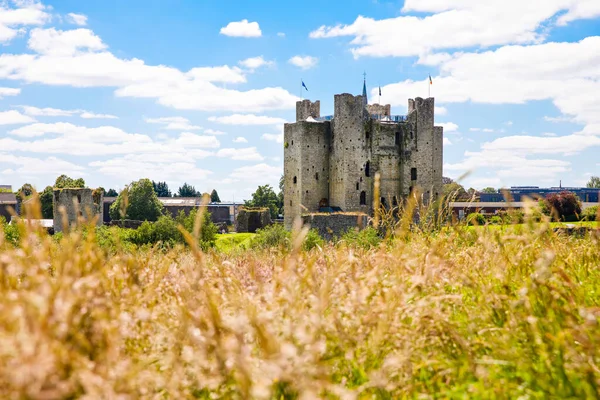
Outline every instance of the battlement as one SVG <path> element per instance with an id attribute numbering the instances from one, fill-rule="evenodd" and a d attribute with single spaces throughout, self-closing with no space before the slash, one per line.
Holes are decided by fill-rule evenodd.
<path id="1" fill-rule="evenodd" d="M 296 102 L 296 121 L 304 121 L 311 116 L 314 119 L 318 119 L 320 116 L 320 101 L 311 102 L 310 100 L 306 99 L 301 101 Z"/>

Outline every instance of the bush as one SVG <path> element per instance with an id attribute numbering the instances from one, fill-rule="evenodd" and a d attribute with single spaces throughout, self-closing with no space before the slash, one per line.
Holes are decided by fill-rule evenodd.
<path id="1" fill-rule="evenodd" d="M 498 216 L 499 215 L 495 215 L 490 218 L 490 223 L 496 225 L 501 225 L 504 223 L 502 217 Z"/>
<path id="2" fill-rule="evenodd" d="M 111 219 L 115 220 L 122 219 L 129 219 L 143 221 L 157 221 L 163 212 L 163 207 L 157 196 L 152 183 L 149 179 L 142 179 L 133 182 L 119 194 L 116 200 L 111 206 L 109 212 Z M 121 215 L 124 208 L 125 215 Z"/>
<path id="3" fill-rule="evenodd" d="M 308 251 L 318 246 L 322 248 L 324 246 L 325 242 L 323 238 L 319 235 L 318 230 L 314 229 L 310 229 L 308 232 L 303 244 L 303 250 Z"/>
<path id="4" fill-rule="evenodd" d="M 291 233 L 286 230 L 281 224 L 273 224 L 261 229 L 257 230 L 255 236 L 250 240 L 250 248 L 261 249 L 273 248 L 288 249 L 291 247 Z"/>
<path id="5" fill-rule="evenodd" d="M 552 215 L 554 219 L 558 219 L 562 221 L 577 221 L 581 212 L 581 202 L 573 192 L 563 191 L 559 193 L 552 193 L 547 195 L 544 201 L 546 206 L 542 208 L 544 209 L 548 215 Z"/>
<path id="6" fill-rule="evenodd" d="M 483 214 L 479 213 L 470 213 L 467 217 L 467 224 L 472 226 L 473 225 L 485 225 L 486 221 L 485 217 Z"/>
<path id="7" fill-rule="evenodd" d="M 581 215 L 583 221 L 597 221 L 598 219 L 599 206 L 593 206 L 583 210 L 583 211 Z"/>
<path id="8" fill-rule="evenodd" d="M 379 235 L 376 229 L 372 227 L 368 227 L 362 230 L 355 229 L 351 229 L 342 235 L 341 240 L 343 242 L 350 246 L 366 249 L 367 250 L 373 247 L 377 247 L 381 243 L 382 239 Z"/>
<path id="9" fill-rule="evenodd" d="M 19 244 L 21 235 L 18 226 L 15 224 L 9 224 L 3 216 L 0 216 L 0 230 L 2 230 L 4 234 L 4 240 L 13 245 L 16 246 Z"/>

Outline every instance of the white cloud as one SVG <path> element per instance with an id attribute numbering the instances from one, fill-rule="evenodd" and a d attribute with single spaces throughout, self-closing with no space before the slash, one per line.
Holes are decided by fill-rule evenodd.
<path id="1" fill-rule="evenodd" d="M 286 34 L 282 32 L 278 32 L 277 35 L 278 37 L 282 37 L 282 38 L 286 36 Z"/>
<path id="2" fill-rule="evenodd" d="M 230 174 L 230 178 L 241 180 L 245 182 L 256 182 L 264 184 L 264 182 L 271 183 L 277 183 L 283 171 L 283 167 L 277 167 L 269 165 L 265 163 L 257 164 L 256 165 L 243 167 L 232 170 L 234 171 Z"/>
<path id="3" fill-rule="evenodd" d="M 84 112 L 80 114 L 80 117 L 86 119 L 118 119 L 118 117 L 110 114 L 99 114 L 88 112 Z"/>
<path id="4" fill-rule="evenodd" d="M 215 136 L 203 136 L 188 132 L 184 132 L 173 142 L 186 148 L 188 147 L 193 148 L 216 148 L 220 147 L 220 143 Z"/>
<path id="5" fill-rule="evenodd" d="M 448 133 L 455 132 L 458 130 L 458 125 L 452 122 L 447 122 L 449 123 L 436 123 L 437 126 L 442 126 L 444 129 L 444 133 Z"/>
<path id="6" fill-rule="evenodd" d="M 275 117 L 264 116 L 260 116 L 252 114 L 232 114 L 234 115 L 224 116 L 220 117 L 212 116 L 208 118 L 209 121 L 223 124 L 232 125 L 265 125 L 282 124 L 288 122 L 284 119 Z"/>
<path id="7" fill-rule="evenodd" d="M 270 134 L 266 133 L 262 135 L 261 138 L 268 141 L 273 141 L 279 143 L 283 143 L 283 139 L 284 135 L 282 134 Z"/>
<path id="8" fill-rule="evenodd" d="M 548 116 L 544 116 L 544 120 L 550 122 L 554 123 L 571 122 L 575 122 L 573 118 L 574 117 L 564 116 L 552 117 Z"/>
<path id="9" fill-rule="evenodd" d="M 68 14 L 67 15 L 67 21 L 71 23 L 79 26 L 83 26 L 87 25 L 87 21 L 88 17 L 86 15 L 74 13 L 70 13 Z"/>
<path id="10" fill-rule="evenodd" d="M 446 108 L 441 106 L 435 106 L 434 109 L 434 114 L 436 115 L 443 116 L 447 115 L 448 112 Z"/>
<path id="11" fill-rule="evenodd" d="M 5 169 L 5 175 L 17 175 L 22 178 L 29 177 L 38 177 L 39 175 L 50 176 L 54 176 L 62 174 L 76 174 L 79 176 L 85 175 L 85 168 L 76 164 L 51 156 L 44 159 L 40 159 L 32 157 L 17 156 L 13 154 L 4 153 L 0 153 L 0 166 L 4 164 L 16 165 L 16 168 L 10 168 L 7 172 Z"/>
<path id="12" fill-rule="evenodd" d="M 138 59 L 121 59 L 106 50 L 101 40 L 90 31 L 85 29 L 70 31 L 44 30 L 38 29 L 30 38 L 30 45 L 38 54 L 0 54 L 0 79 L 18 80 L 30 83 L 38 83 L 50 85 L 66 85 L 76 87 L 116 87 L 115 94 L 120 97 L 150 98 L 165 106 L 183 110 L 218 111 L 222 110 L 252 112 L 279 109 L 294 109 L 297 98 L 281 87 L 271 87 L 241 91 L 220 87 L 215 83 L 235 83 L 245 81 L 245 76 L 242 70 L 226 66 L 193 68 L 187 72 L 163 65 L 151 66 Z"/>
<path id="13" fill-rule="evenodd" d="M 490 128 L 483 128 L 482 131 L 483 132 L 487 133 L 491 133 L 495 131 L 494 130 Z"/>
<path id="14" fill-rule="evenodd" d="M 24 110 L 25 114 L 33 116 L 56 117 L 67 117 L 71 116 L 80 112 L 79 110 L 65 110 L 53 108 L 45 107 L 47 108 L 40 108 L 32 106 L 17 106 Z"/>
<path id="15" fill-rule="evenodd" d="M 477 46 L 486 47 L 514 43 L 538 43 L 544 39 L 544 33 L 539 32 L 542 23 L 549 20 L 559 12 L 568 11 L 559 21 L 565 22 L 600 14 L 600 3 L 595 0 L 546 0 L 539 2 L 532 2 L 517 0 L 492 0 L 482 1 L 460 0 L 409 0 L 404 5 L 403 12 L 425 12 L 434 14 L 422 17 L 412 16 L 402 16 L 380 20 L 359 16 L 351 25 L 323 26 L 310 33 L 310 38 L 326 38 L 348 36 L 354 37 L 350 43 L 355 57 L 366 56 L 380 57 L 391 56 L 421 56 L 422 63 L 435 64 L 444 61 L 444 55 L 425 56 L 430 52 L 440 49 L 468 48 Z"/>
<path id="16" fill-rule="evenodd" d="M 79 29 L 64 31 L 54 29 L 56 28 L 45 29 L 37 28 L 31 31 L 28 43 L 28 47 L 40 54 L 56 56 L 69 56 L 80 52 L 105 50 L 106 46 L 98 36 L 88 29 Z"/>
<path id="17" fill-rule="evenodd" d="M 0 125 L 10 125 L 25 124 L 30 123 L 36 120 L 15 110 L 8 111 L 0 112 Z"/>
<path id="18" fill-rule="evenodd" d="M 261 37 L 262 33 L 258 23 L 256 22 L 249 22 L 246 18 L 238 22 L 231 22 L 220 30 L 220 34 L 227 36 L 236 37 Z"/>
<path id="19" fill-rule="evenodd" d="M 244 148 L 240 149 L 228 148 L 221 149 L 215 154 L 219 157 L 229 158 L 233 160 L 254 161 L 260 161 L 264 159 L 264 157 L 260 155 L 255 147 L 248 148 Z"/>
<path id="20" fill-rule="evenodd" d="M 509 121 L 505 122 L 505 125 L 510 126 L 514 125 L 513 124 L 513 122 L 512 121 Z"/>
<path id="21" fill-rule="evenodd" d="M 452 145 L 452 142 L 446 137 L 444 137 L 443 140 L 443 146 L 448 146 Z"/>
<path id="22" fill-rule="evenodd" d="M 39 2 L 34 0 L 24 1 L 25 0 L 11 1 L 15 8 L 9 7 L 10 2 L 4 1 L 0 2 L 0 43 L 7 43 L 18 35 L 20 31 L 20 27 L 35 25 L 42 25 L 51 19 L 51 15 L 45 12 L 46 7 Z"/>
<path id="23" fill-rule="evenodd" d="M 253 70 L 254 70 L 263 66 L 269 66 L 273 65 L 273 62 L 264 60 L 263 56 L 256 56 L 258 57 L 254 57 L 248 58 L 239 62 L 240 65 L 248 69 Z"/>
<path id="24" fill-rule="evenodd" d="M 481 131 L 481 128 L 469 128 L 469 131 L 473 132 L 477 132 Z"/>
<path id="25" fill-rule="evenodd" d="M 227 133 L 222 131 L 210 129 L 206 129 L 205 131 L 204 129 L 204 134 L 209 135 L 213 135 L 217 136 L 222 135 L 226 135 Z"/>
<path id="26" fill-rule="evenodd" d="M 559 136 L 555 133 L 549 132 L 546 132 L 542 133 L 542 136 L 550 137 L 554 137 Z"/>
<path id="27" fill-rule="evenodd" d="M 164 128 L 168 130 L 201 130 L 202 126 L 192 125 L 188 119 L 183 117 L 162 117 L 160 118 L 146 118 L 145 120 L 147 123 L 164 125 Z"/>
<path id="28" fill-rule="evenodd" d="M 289 63 L 298 67 L 302 69 L 309 69 L 315 66 L 318 62 L 318 58 L 310 56 L 301 56 L 297 55 L 292 57 L 288 60 Z"/>
<path id="29" fill-rule="evenodd" d="M 237 137 L 232 141 L 235 143 L 248 143 L 248 140 L 244 137 Z"/>
<path id="30" fill-rule="evenodd" d="M 21 89 L 16 88 L 12 88 L 0 87 L 0 100 L 7 96 L 15 96 L 20 94 L 21 90 Z"/>

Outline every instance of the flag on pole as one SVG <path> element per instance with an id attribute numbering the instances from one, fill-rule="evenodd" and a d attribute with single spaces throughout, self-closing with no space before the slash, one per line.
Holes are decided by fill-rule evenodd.
<path id="1" fill-rule="evenodd" d="M 302 88 L 303 86 L 306 90 L 307 92 L 308 90 L 308 89 L 304 82 L 303 81 L 302 79 L 301 83 L 302 81 Z"/>
<path id="2" fill-rule="evenodd" d="M 381 96 L 381 88 L 379 85 L 379 96 Z"/>
<path id="3" fill-rule="evenodd" d="M 431 86 L 432 84 L 432 79 L 430 75 L 429 74 L 429 80 Z"/>

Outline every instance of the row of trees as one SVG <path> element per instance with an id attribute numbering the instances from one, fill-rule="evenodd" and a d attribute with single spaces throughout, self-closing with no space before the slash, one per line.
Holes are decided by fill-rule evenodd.
<path id="1" fill-rule="evenodd" d="M 156 182 L 152 181 L 153 188 L 158 197 L 200 197 L 209 196 L 211 202 L 221 202 L 220 198 L 216 190 L 214 188 L 209 195 L 209 193 L 202 193 L 196 190 L 195 187 L 185 182 L 181 187 L 178 188 L 177 192 L 173 195 L 166 182 Z"/>

